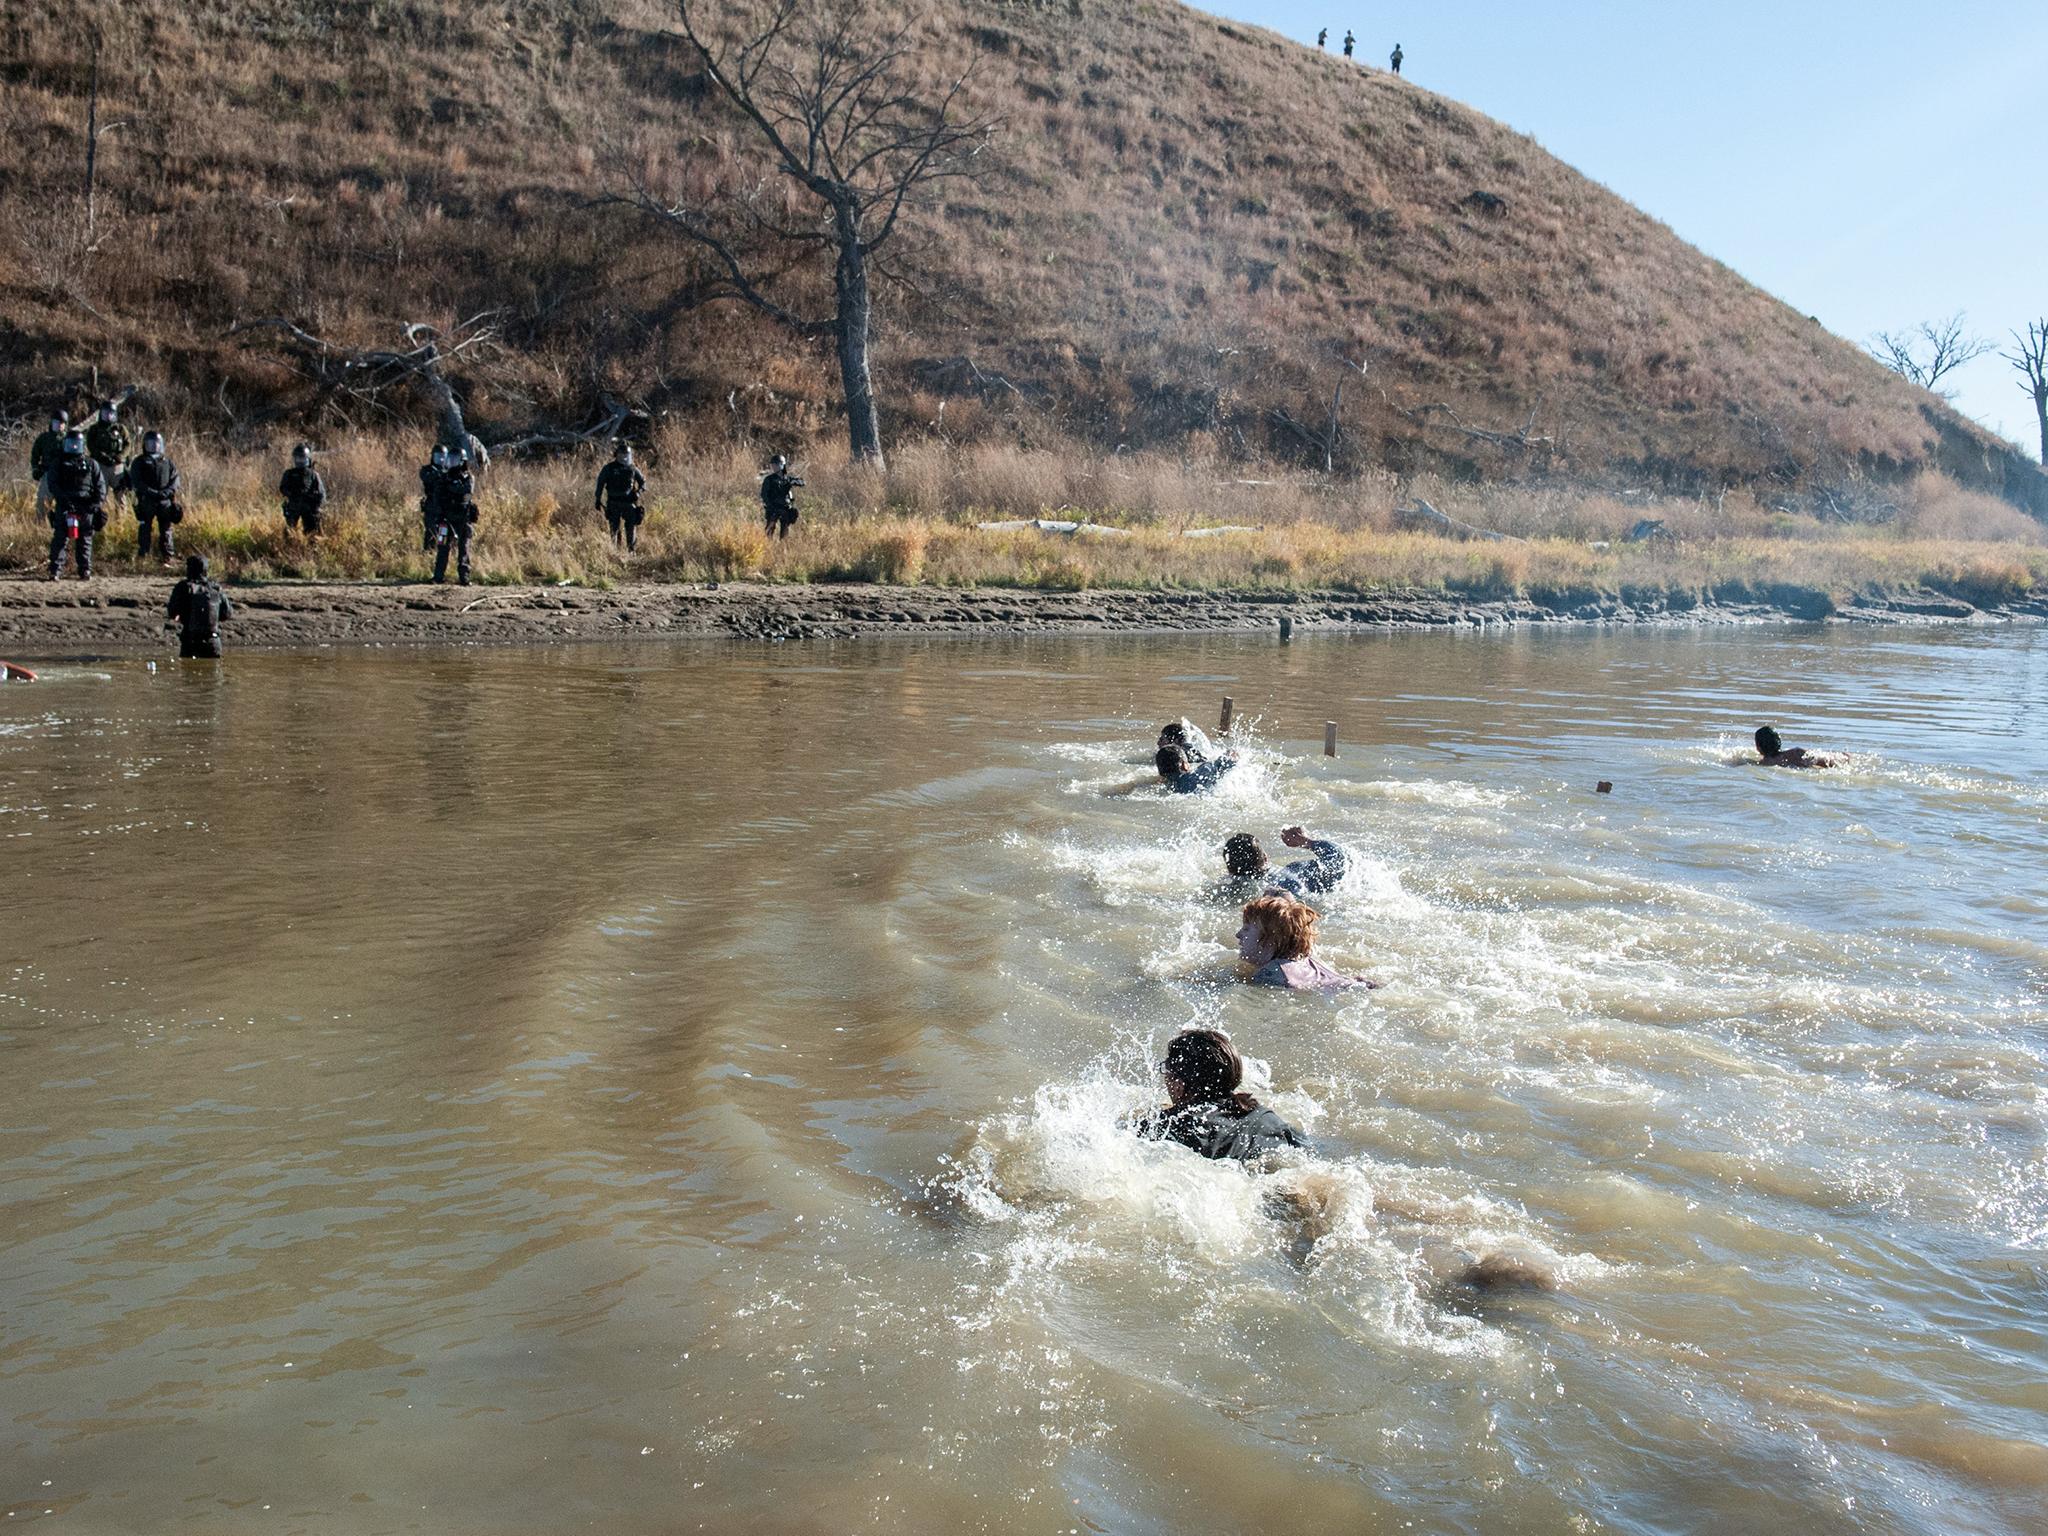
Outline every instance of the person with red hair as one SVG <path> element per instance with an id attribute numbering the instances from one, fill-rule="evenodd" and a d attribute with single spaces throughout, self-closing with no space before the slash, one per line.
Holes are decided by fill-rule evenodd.
<path id="1" fill-rule="evenodd" d="M 1314 955 L 1313 946 L 1320 915 L 1309 905 L 1281 892 L 1267 892 L 1242 907 L 1244 922 L 1236 936 L 1239 954 L 1253 969 L 1250 982 L 1293 990 L 1331 990 L 1371 984 L 1362 979 L 1341 974 Z"/>

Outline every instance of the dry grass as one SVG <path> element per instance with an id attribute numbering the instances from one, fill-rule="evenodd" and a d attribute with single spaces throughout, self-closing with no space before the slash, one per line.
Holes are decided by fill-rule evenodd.
<path id="1" fill-rule="evenodd" d="M 676 445 L 652 465 L 649 511 L 635 556 L 620 558 L 589 502 L 595 461 L 494 468 L 483 484 L 476 568 L 484 581 L 765 580 L 1056 588 L 1438 590 L 1463 597 L 1564 599 L 1674 594 L 1736 598 L 1785 586 L 1849 596 L 1929 588 L 1984 603 L 2012 600 L 2048 585 L 2048 546 L 2040 525 L 1930 475 L 1915 483 L 1898 524 L 1883 530 L 1844 528 L 1768 509 L 1741 495 L 1719 501 L 1619 498 L 1538 487 L 1418 487 L 1450 515 L 1521 536 L 1511 543 L 1459 542 L 1398 527 L 1392 480 L 1375 476 L 1340 491 L 1306 474 L 1250 486 L 1189 461 L 1144 455 L 1057 456 L 1020 448 L 908 449 L 884 475 L 825 456 L 808 465 L 803 520 L 788 542 L 763 536 L 750 456 L 733 450 L 691 455 Z M 181 452 L 191 514 L 179 534 L 185 549 L 210 554 L 228 578 L 423 579 L 429 567 L 418 546 L 413 459 L 362 439 L 324 465 L 333 493 L 328 530 L 316 548 L 284 529 L 271 489 L 278 460 Z M 47 535 L 21 491 L 0 494 L 0 568 L 38 569 Z M 117 510 L 99 550 L 106 570 L 133 567 L 133 517 Z M 1118 531 L 1065 535 L 976 525 L 1041 517 L 1087 520 Z M 1620 537 L 1642 516 L 1660 518 L 1673 538 L 1629 544 Z M 1186 530 L 1236 524 L 1246 532 L 1187 538 Z M 1988 527 L 2000 538 L 1957 538 L 1954 529 Z"/>
<path id="2" fill-rule="evenodd" d="M 1275 413 L 1319 422 L 1342 354 L 1371 357 L 1371 383 L 1348 393 L 1337 478 L 1371 501 L 1377 473 L 1524 480 L 1532 463 L 1406 413 L 1443 401 L 1470 422 L 1519 425 L 1534 407 L 1552 470 L 1589 482 L 1695 490 L 1944 466 L 1957 475 L 1984 473 L 1971 428 L 1945 449 L 1925 412 L 1940 406 L 1508 129 L 1425 90 L 1170 3 L 1028 7 L 957 0 L 921 13 L 919 67 L 937 77 L 978 56 L 968 109 L 1005 123 L 991 176 L 947 185 L 915 215 L 914 287 L 887 289 L 876 359 L 891 443 L 1049 449 L 1054 468 L 1123 445 L 1168 451 L 1160 484 L 1060 483 L 1047 504 L 1125 506 L 1171 516 L 1178 458 L 1253 478 L 1316 458 Z M 464 378 L 482 428 L 585 418 L 599 386 L 637 398 L 692 443 L 806 448 L 838 434 L 830 357 L 728 307 L 669 314 L 681 257 L 641 220 L 586 203 L 638 173 L 671 187 L 751 173 L 745 133 L 696 98 L 661 0 L 420 0 L 404 5 L 316 5 L 307 0 L 193 0 L 180 6 L 102 8 L 104 139 L 96 236 L 88 241 L 77 179 L 87 76 L 84 30 L 63 10 L 17 7 L 0 26 L 0 199 L 38 213 L 0 232 L 0 395 L 27 411 L 90 379 L 141 379 L 149 416 L 249 445 L 304 386 L 272 358 L 223 339 L 237 316 L 287 312 L 346 342 L 391 344 L 397 318 L 439 322 L 500 308 L 505 346 Z M 992 477 L 1046 466 L 998 457 L 973 472 L 892 485 L 890 502 L 923 515 L 1024 499 Z M 1016 386 L 976 381 L 961 354 Z M 1470 201 L 1476 191 L 1506 199 L 1498 214 Z"/>

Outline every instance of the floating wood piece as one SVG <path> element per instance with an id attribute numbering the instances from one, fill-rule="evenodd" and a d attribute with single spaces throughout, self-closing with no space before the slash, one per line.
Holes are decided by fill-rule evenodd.
<path id="1" fill-rule="evenodd" d="M 1596 783 L 1596 793 L 1603 794 L 1607 794 L 1611 793 L 1613 789 L 1613 785 L 1611 781 L 1602 780 Z"/>
<path id="2" fill-rule="evenodd" d="M 1219 725 L 1219 734 L 1228 733 L 1231 727 L 1233 716 L 1234 702 L 1231 696 L 1225 696 L 1222 701 Z"/>
<path id="3" fill-rule="evenodd" d="M 1337 743 L 1337 723 L 1333 721 L 1326 721 L 1324 735 L 1324 755 L 1333 758 L 1337 755 L 1336 749 Z"/>

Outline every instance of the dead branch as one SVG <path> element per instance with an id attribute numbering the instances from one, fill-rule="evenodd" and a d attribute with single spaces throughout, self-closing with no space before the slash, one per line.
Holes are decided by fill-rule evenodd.
<path id="1" fill-rule="evenodd" d="M 1541 400 L 1533 404 L 1528 417 L 1521 427 L 1510 433 L 1469 425 L 1445 402 L 1431 402 L 1413 411 L 1388 400 L 1388 404 L 1401 415 L 1426 428 L 1436 415 L 1445 418 L 1452 429 L 1471 440 L 1482 442 L 1504 451 L 1520 453 L 1538 450 L 1548 453 L 1556 445 L 1553 436 L 1534 434 L 1534 427 Z"/>
<path id="2" fill-rule="evenodd" d="M 1425 499 L 1417 498 L 1411 505 L 1397 509 L 1395 515 L 1402 520 L 1458 539 L 1503 542 L 1524 542 L 1518 538 L 1452 518 L 1435 508 Z"/>

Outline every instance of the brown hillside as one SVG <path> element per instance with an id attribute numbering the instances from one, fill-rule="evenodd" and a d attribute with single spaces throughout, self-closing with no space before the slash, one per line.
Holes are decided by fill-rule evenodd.
<path id="1" fill-rule="evenodd" d="M 1283 417 L 1320 426 L 1344 356 L 1370 363 L 1347 387 L 1340 465 L 1494 478 L 1549 473 L 1682 489 L 1893 477 L 1933 465 L 2048 512 L 2043 480 L 2015 454 L 1509 129 L 1425 90 L 1171 3 L 1079 1 L 1064 9 L 948 2 L 923 13 L 921 60 L 935 76 L 979 55 L 972 109 L 1002 119 L 994 166 L 979 182 L 947 184 L 919 214 L 906 283 L 882 291 L 875 354 L 889 438 L 1195 446 L 1244 459 L 1319 460 Z M 733 171 L 751 149 L 651 0 L 189 0 L 180 6 L 102 8 L 99 192 L 89 235 L 81 181 L 91 53 L 73 12 L 13 6 L 0 28 L 0 395 L 19 418 L 86 380 L 143 382 L 150 412 L 222 435 L 262 435 L 305 395 L 274 349 L 224 337 L 237 318 L 282 314 L 338 342 L 389 347 L 405 319 L 437 324 L 500 309 L 497 350 L 467 361 L 458 379 L 485 440 L 540 421 L 585 422 L 607 392 L 705 431 L 797 440 L 832 431 L 837 378 L 826 347 L 796 344 L 734 307 L 676 311 L 690 256 L 633 211 L 597 201 L 636 182 L 672 188 Z M 1550 440 L 1528 450 L 1470 435 L 1461 425 Z"/>

